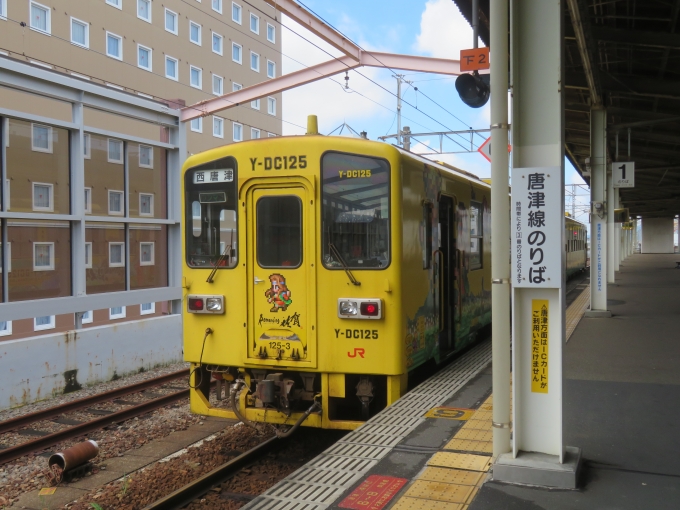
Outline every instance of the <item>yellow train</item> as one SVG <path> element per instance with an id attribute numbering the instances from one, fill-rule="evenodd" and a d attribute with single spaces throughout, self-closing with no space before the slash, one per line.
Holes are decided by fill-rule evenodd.
<path id="1" fill-rule="evenodd" d="M 192 363 L 191 410 L 196 413 L 287 425 L 303 421 L 305 426 L 351 430 L 405 393 L 409 371 L 428 362 L 439 362 L 468 345 L 491 320 L 490 185 L 467 172 L 429 160 L 387 144 L 358 139 L 311 135 L 260 139 L 222 147 L 189 157 L 183 168 L 184 260 L 184 357 Z M 210 376 L 232 386 L 231 400 L 210 400 Z"/>

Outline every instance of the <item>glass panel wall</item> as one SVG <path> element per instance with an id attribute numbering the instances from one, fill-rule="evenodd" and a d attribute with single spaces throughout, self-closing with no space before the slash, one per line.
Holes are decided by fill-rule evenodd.
<path id="1" fill-rule="evenodd" d="M 70 229 L 69 222 L 32 220 L 8 220 L 8 243 L 10 258 L 8 281 L 9 301 L 16 301 L 71 296 L 71 264 Z"/>
<path id="2" fill-rule="evenodd" d="M 7 164 L 7 178 L 6 187 L 9 197 L 6 210 L 16 212 L 70 214 L 69 165 L 69 134 L 68 130 L 22 120 L 8 119 L 8 132 L 5 137 Z"/>
<path id="3" fill-rule="evenodd" d="M 98 216 L 123 216 L 125 212 L 123 151 L 123 141 L 94 134 L 86 134 L 84 143 L 85 163 L 85 180 L 86 208 L 87 214 Z"/>
<path id="4" fill-rule="evenodd" d="M 129 142 L 128 147 L 129 189 L 129 212 L 131 217 L 154 218 L 167 218 L 166 190 L 166 150 L 142 144 Z"/>
<path id="5" fill-rule="evenodd" d="M 86 269 L 86 290 L 87 294 L 121 291 L 125 291 L 126 260 L 125 237 L 124 224 L 116 224 L 93 222 L 87 222 L 86 227 L 86 243 L 91 243 L 91 268 Z"/>
<path id="6" fill-rule="evenodd" d="M 168 285 L 167 248 L 167 227 L 163 225 L 136 225 L 132 224 L 129 231 L 130 247 L 130 288 L 133 290 L 147 288 L 163 287 Z"/>

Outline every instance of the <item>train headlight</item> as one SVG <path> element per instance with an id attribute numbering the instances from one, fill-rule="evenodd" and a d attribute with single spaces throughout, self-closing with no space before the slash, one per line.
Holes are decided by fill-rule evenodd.
<path id="1" fill-rule="evenodd" d="M 358 314 L 358 310 L 357 303 L 352 301 L 347 301 L 341 300 L 339 303 L 339 316 L 355 316 Z"/>
<path id="2" fill-rule="evenodd" d="M 187 310 L 189 313 L 210 314 L 221 314 L 225 313 L 225 303 L 224 296 L 216 295 L 189 295 L 187 298 Z"/>
<path id="3" fill-rule="evenodd" d="M 382 319 L 382 300 L 377 298 L 371 299 L 364 299 L 340 298 L 338 301 L 338 317 L 348 319 Z"/>
<path id="4" fill-rule="evenodd" d="M 214 313 L 218 313 L 223 311 L 223 303 L 221 298 L 208 298 L 206 301 L 206 310 Z"/>

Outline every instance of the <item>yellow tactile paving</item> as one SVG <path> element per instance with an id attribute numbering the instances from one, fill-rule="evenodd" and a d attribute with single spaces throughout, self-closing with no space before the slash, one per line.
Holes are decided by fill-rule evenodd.
<path id="1" fill-rule="evenodd" d="M 475 412 L 474 413 L 470 419 L 485 420 L 491 420 L 492 418 L 492 411 L 490 410 L 479 410 Z"/>
<path id="2" fill-rule="evenodd" d="M 588 307 L 590 303 L 590 288 L 588 285 L 582 292 L 572 303 L 568 308 L 566 312 L 566 337 L 568 342 L 571 335 L 582 318 L 585 311 Z"/>
<path id="3" fill-rule="evenodd" d="M 472 430 L 492 431 L 492 420 L 481 420 L 471 419 L 473 420 L 468 420 L 465 424 L 460 430 L 467 430 L 474 429 Z"/>
<path id="4" fill-rule="evenodd" d="M 454 503 L 443 501 L 436 501 L 428 499 L 423 499 L 404 496 L 397 501 L 395 505 L 391 507 L 391 510 L 463 510 L 464 506 L 459 503 Z"/>
<path id="5" fill-rule="evenodd" d="M 469 471 L 452 469 L 435 467 L 427 467 L 416 479 L 431 481 L 462 485 L 475 486 L 481 479 L 484 473 L 473 471 Z"/>
<path id="6" fill-rule="evenodd" d="M 492 457 L 469 454 L 442 452 L 436 452 L 428 462 L 428 466 L 432 466 L 475 471 L 487 471 L 491 464 Z"/>
<path id="7" fill-rule="evenodd" d="M 455 439 L 459 439 L 477 441 L 492 441 L 493 438 L 491 430 L 464 429 L 458 432 L 455 436 Z"/>
<path id="8" fill-rule="evenodd" d="M 469 452 L 489 453 L 489 454 L 493 452 L 493 443 L 490 441 L 478 441 L 462 439 L 458 439 L 456 435 L 444 448 L 446 450 L 453 450 Z M 491 435 L 491 432 L 487 433 Z"/>
<path id="9" fill-rule="evenodd" d="M 475 487 L 471 486 L 456 485 L 452 484 L 422 480 L 416 480 L 408 489 L 405 496 L 409 497 L 449 502 L 452 503 L 465 503 Z"/>

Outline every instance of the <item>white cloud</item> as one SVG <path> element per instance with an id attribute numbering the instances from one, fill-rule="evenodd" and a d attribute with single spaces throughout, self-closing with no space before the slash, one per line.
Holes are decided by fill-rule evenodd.
<path id="1" fill-rule="evenodd" d="M 421 27 L 414 46 L 415 51 L 434 57 L 458 60 L 460 50 L 471 48 L 473 36 L 471 27 L 462 15 L 453 1 L 449 0 L 428 0 L 421 18 Z"/>
<path id="2" fill-rule="evenodd" d="M 365 130 L 366 124 L 382 117 L 389 119 L 394 114 L 351 90 L 355 89 L 379 104 L 388 106 L 395 102 L 392 95 L 350 70 L 349 90 L 344 89 L 344 73 L 292 89 L 283 93 L 283 119 L 305 127 L 308 114 L 316 114 L 319 119 L 319 131 L 327 134 L 345 121 L 357 131 Z M 282 41 L 283 53 L 292 58 L 283 57 L 282 67 L 285 74 L 313 65 L 330 60 L 335 56 L 341 56 L 340 52 L 287 17 L 283 16 L 282 23 L 305 37 L 305 40 L 288 30 L 282 30 Z M 379 70 L 370 68 L 361 68 L 360 73 L 380 83 L 389 90 L 395 86 Z M 302 134 L 301 129 L 283 122 L 283 134 Z M 374 137 L 376 133 L 368 133 Z"/>

